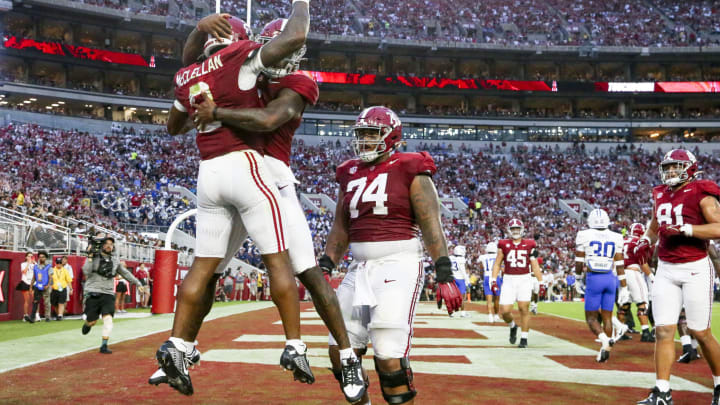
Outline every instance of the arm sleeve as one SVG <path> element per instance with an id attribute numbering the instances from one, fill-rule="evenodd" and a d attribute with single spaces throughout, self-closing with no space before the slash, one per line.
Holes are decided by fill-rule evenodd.
<path id="1" fill-rule="evenodd" d="M 117 272 L 125 279 L 131 282 L 137 286 L 141 286 L 142 285 L 136 277 L 132 275 L 133 274 L 129 271 L 128 271 L 124 264 L 120 261 L 117 266 Z"/>

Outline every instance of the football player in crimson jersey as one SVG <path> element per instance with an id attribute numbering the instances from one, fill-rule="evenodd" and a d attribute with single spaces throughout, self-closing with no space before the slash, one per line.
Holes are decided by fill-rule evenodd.
<path id="1" fill-rule="evenodd" d="M 336 178 L 340 185 L 334 222 L 328 237 L 324 255 L 319 261 L 331 267 L 342 259 L 349 246 L 354 259 L 337 292 L 352 345 L 360 353 L 365 352 L 369 340 L 373 343 L 374 360 L 383 396 L 389 404 L 413 403 L 416 392 L 413 385 L 409 356 L 415 311 L 423 284 L 424 272 L 422 260 L 423 250 L 417 231 L 422 231 L 423 241 L 435 265 L 438 294 L 445 300 L 449 314 L 459 309 L 462 299 L 454 281 L 446 242 L 440 221 L 440 210 L 437 193 L 431 178 L 437 167 L 428 153 L 404 153 L 394 152 L 400 145 L 402 130 L 401 122 L 393 111 L 384 107 L 370 107 L 361 112 L 353 128 L 353 147 L 357 158 L 344 162 L 337 168 Z M 341 365 L 338 358 L 336 341 L 330 336 L 330 353 L 333 369 L 339 371 Z"/>
<path id="2" fill-rule="evenodd" d="M 295 186 L 298 182 L 290 168 L 291 145 L 294 134 L 301 122 L 303 112 L 307 104 L 313 105 L 317 102 L 319 90 L 316 82 L 307 76 L 296 72 L 305 50 L 304 46 L 273 66 L 263 68 L 257 83 L 264 108 L 225 108 L 217 106 L 210 97 L 204 97 L 202 103 L 192 105 L 196 110 L 193 118 L 197 126 L 207 125 L 218 119 L 226 126 L 243 130 L 262 132 L 266 137 L 264 161 L 280 192 L 283 215 L 287 222 L 285 227 L 288 241 L 289 253 L 295 275 L 311 293 L 316 309 L 332 334 L 336 337 L 340 350 L 341 362 L 346 365 L 335 374 L 348 401 L 355 402 L 364 395 L 365 384 L 356 384 L 352 381 L 361 381 L 362 373 L 360 364 L 351 347 L 336 295 L 330 285 L 323 276 L 323 271 L 317 265 L 311 233 L 306 221 L 305 214 L 298 200 Z M 266 24 L 257 41 L 265 45 L 277 37 L 286 27 L 288 19 L 276 19 Z M 198 46 L 186 46 L 185 51 L 192 52 Z M 185 55 L 184 60 L 193 60 L 192 55 Z M 351 378 L 348 372 L 357 374 L 356 378 Z"/>
<path id="3" fill-rule="evenodd" d="M 195 339 L 204 318 L 211 309 L 216 281 L 248 234 L 254 240 L 270 273 L 273 300 L 280 313 L 287 341 L 280 362 L 282 366 L 293 371 L 294 377 L 302 382 L 313 383 L 314 379 L 305 354 L 306 346 L 300 339 L 300 323 L 298 294 L 286 245 L 283 214 L 279 205 L 280 195 L 262 159 L 264 137 L 251 132 L 227 128 L 218 120 L 198 127 L 197 142 L 201 159 L 198 177 L 197 246 L 193 264 L 178 293 L 177 307 L 170 339 L 162 345 L 155 355 L 171 387 L 186 395 L 192 395 L 193 389 L 187 366 L 193 363 Z M 221 35 L 209 36 L 203 46 L 203 59 L 179 71 L 175 76 L 176 96 L 168 121 L 168 131 L 172 134 L 178 133 L 187 127 L 188 118 L 202 98 L 212 98 L 219 107 L 261 107 L 256 88 L 257 76 L 265 66 L 272 66 L 303 47 L 309 26 L 308 0 L 294 0 L 289 20 L 283 33 L 269 43 L 262 45 L 249 40 L 251 32 L 242 20 L 230 17 L 231 37 Z"/>
<path id="4" fill-rule="evenodd" d="M 509 221 L 508 230 L 511 239 L 503 239 L 498 242 L 498 250 L 491 278 L 493 291 L 498 291 L 496 280 L 500 272 L 500 265 L 504 264 L 502 292 L 500 290 L 500 309 L 503 319 L 510 327 L 510 343 L 515 344 L 517 337 L 517 330 L 518 326 L 515 322 L 511 311 L 516 301 L 521 315 L 520 325 L 522 330 L 519 348 L 526 348 L 528 344 L 529 322 L 529 307 L 533 286 L 533 281 L 530 274 L 532 272 L 538 282 L 542 284 L 542 274 L 537 260 L 538 254 L 535 239 L 523 239 L 524 231 L 524 224 L 518 219 L 514 218 Z"/>
<path id="5" fill-rule="evenodd" d="M 647 306 L 649 302 L 647 284 L 645 280 L 645 276 L 654 277 L 647 262 L 646 258 L 640 257 L 636 254 L 635 250 L 638 240 L 645 234 L 645 226 L 640 223 L 633 223 L 630 227 L 629 236 L 625 241 L 623 249 L 624 266 L 628 288 L 630 295 L 630 302 L 621 306 L 621 310 L 629 317 L 632 317 L 631 306 L 632 302 L 636 304 L 638 317 L 640 321 L 642 331 L 641 342 L 656 342 L 650 330 L 647 312 Z"/>
<path id="6" fill-rule="evenodd" d="M 720 238 L 720 187 L 714 182 L 697 178 L 699 166 L 694 155 L 687 150 L 677 149 L 665 154 L 659 169 L 663 184 L 653 189 L 653 217 L 644 236 L 639 240 L 635 251 L 645 256 L 658 242 L 658 265 L 654 281 L 652 305 L 656 328 L 655 362 L 656 384 L 649 396 L 637 404 L 666 404 L 672 402 L 669 380 L 675 353 L 674 336 L 679 315 L 684 305 L 689 330 L 696 337 L 711 369 L 715 386 L 712 403 L 717 405 L 720 400 L 720 345 L 711 333 L 710 325 L 713 296 L 714 270 L 708 255 L 708 240 Z"/>

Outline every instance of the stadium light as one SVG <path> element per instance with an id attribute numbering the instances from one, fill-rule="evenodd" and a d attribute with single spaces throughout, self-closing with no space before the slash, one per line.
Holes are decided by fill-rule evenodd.
<path id="1" fill-rule="evenodd" d="M 35 98 L 31 98 L 28 100 L 35 102 L 33 101 L 37 101 L 37 99 Z"/>
<path id="2" fill-rule="evenodd" d="M 56 103 L 63 105 L 66 103 L 63 101 L 59 101 Z"/>

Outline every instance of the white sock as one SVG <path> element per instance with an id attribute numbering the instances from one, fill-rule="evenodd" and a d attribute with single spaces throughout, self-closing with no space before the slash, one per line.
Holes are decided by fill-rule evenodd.
<path id="1" fill-rule="evenodd" d="M 529 334 L 529 332 L 521 332 L 521 339 L 527 339 Z"/>
<path id="2" fill-rule="evenodd" d="M 609 337 L 605 334 L 607 333 L 602 332 L 602 333 L 598 335 L 598 337 L 600 340 L 602 344 L 603 349 L 607 349 L 609 345 Z"/>
<path id="3" fill-rule="evenodd" d="M 511 321 L 509 324 L 509 327 L 512 328 L 516 326 L 516 325 L 514 321 L 515 320 Z"/>
<path id="4" fill-rule="evenodd" d="M 642 331 L 644 331 L 649 329 L 649 325 L 642 325 L 641 328 Z"/>
<path id="5" fill-rule="evenodd" d="M 622 328 L 623 324 L 616 318 L 618 317 L 613 316 L 612 319 L 612 324 L 615 329 L 619 330 Z"/>
<path id="6" fill-rule="evenodd" d="M 356 358 L 354 351 L 352 348 L 346 348 L 348 349 L 343 349 L 339 350 L 339 353 L 341 361 L 347 359 L 351 359 Z"/>
<path id="7" fill-rule="evenodd" d="M 182 339 L 180 338 L 174 337 L 170 337 L 169 339 L 174 345 L 177 349 L 185 353 L 190 353 L 191 351 L 189 347 L 188 348 L 189 344 Z"/>
<path id="8" fill-rule="evenodd" d="M 719 384 L 720 386 L 720 376 L 714 376 L 713 374 L 713 379 L 714 385 L 716 388 Z"/>
<path id="9" fill-rule="evenodd" d="M 683 346 L 692 344 L 691 343 L 691 338 L 689 335 L 685 335 L 680 337 L 681 343 Z"/>
<path id="10" fill-rule="evenodd" d="M 658 388 L 660 392 L 668 392 L 670 389 L 670 385 L 668 380 L 658 380 L 660 379 L 656 380 L 656 385 Z"/>
<path id="11" fill-rule="evenodd" d="M 692 338 L 691 340 L 691 344 L 694 349 L 697 349 L 699 343 L 698 342 L 696 339 Z"/>
<path id="12" fill-rule="evenodd" d="M 300 354 L 304 354 L 306 351 L 306 345 L 299 339 L 291 339 L 286 341 L 286 346 L 289 345 L 296 349 L 296 351 Z"/>

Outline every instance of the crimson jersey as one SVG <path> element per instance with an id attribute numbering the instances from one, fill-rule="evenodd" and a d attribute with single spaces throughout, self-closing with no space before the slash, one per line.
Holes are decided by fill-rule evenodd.
<path id="1" fill-rule="evenodd" d="M 639 266 L 646 261 L 641 258 L 635 251 L 639 237 L 631 237 L 625 240 L 623 247 L 623 251 L 624 267 L 627 268 L 632 265 L 640 267 Z"/>
<path id="2" fill-rule="evenodd" d="M 313 105 L 317 102 L 319 95 L 319 91 L 317 83 L 311 78 L 300 73 L 293 73 L 278 79 L 269 80 L 261 75 L 259 82 L 262 100 L 266 104 L 275 99 L 280 91 L 286 88 L 295 92 L 301 96 L 308 104 Z M 294 118 L 282 125 L 274 132 L 265 148 L 266 154 L 282 161 L 289 166 L 292 141 L 295 132 L 301 123 L 302 118 Z"/>
<path id="3" fill-rule="evenodd" d="M 349 242 L 370 242 L 408 240 L 418 236 L 418 229 L 410 199 L 410 186 L 416 175 L 432 175 L 437 171 L 432 157 L 426 152 L 419 153 L 394 153 L 384 162 L 377 164 L 367 164 L 358 159 L 347 160 L 337 168 L 336 177 L 344 194 L 344 200 L 337 202 L 343 204 L 343 209 L 349 216 Z"/>
<path id="4" fill-rule="evenodd" d="M 531 271 L 530 259 L 537 256 L 536 246 L 537 247 L 535 240 L 529 239 L 522 239 L 517 245 L 511 239 L 503 239 L 498 242 L 498 248 L 502 250 L 504 263 L 504 275 L 514 275 L 529 274 Z"/>
<path id="5" fill-rule="evenodd" d="M 191 106 L 193 100 L 197 103 L 202 102 L 203 92 L 208 92 L 218 107 L 235 109 L 244 108 L 258 108 L 262 107 L 256 87 L 245 90 L 240 90 L 241 70 L 250 53 L 262 46 L 254 41 L 238 41 L 213 54 L 201 63 L 196 63 L 181 69 L 175 74 L 175 107 L 191 116 L 194 110 Z M 206 125 L 203 131 L 198 131 L 196 140 L 201 159 L 205 160 L 220 156 L 229 152 L 247 149 L 254 149 L 262 153 L 264 144 L 264 137 L 260 134 L 235 130 L 225 127 L 218 121 Z"/>
<path id="6" fill-rule="evenodd" d="M 693 180 L 683 187 L 674 191 L 669 187 L 664 185 L 655 187 L 653 191 L 654 209 L 653 215 L 658 224 L 682 225 L 686 224 L 699 225 L 707 223 L 701 211 L 700 202 L 704 197 L 709 196 L 720 198 L 720 188 L 715 182 L 708 180 Z M 685 263 L 699 260 L 707 256 L 708 242 L 702 239 L 686 237 L 683 234 L 669 238 L 660 237 L 658 245 L 658 257 L 664 261 L 674 263 Z"/>

